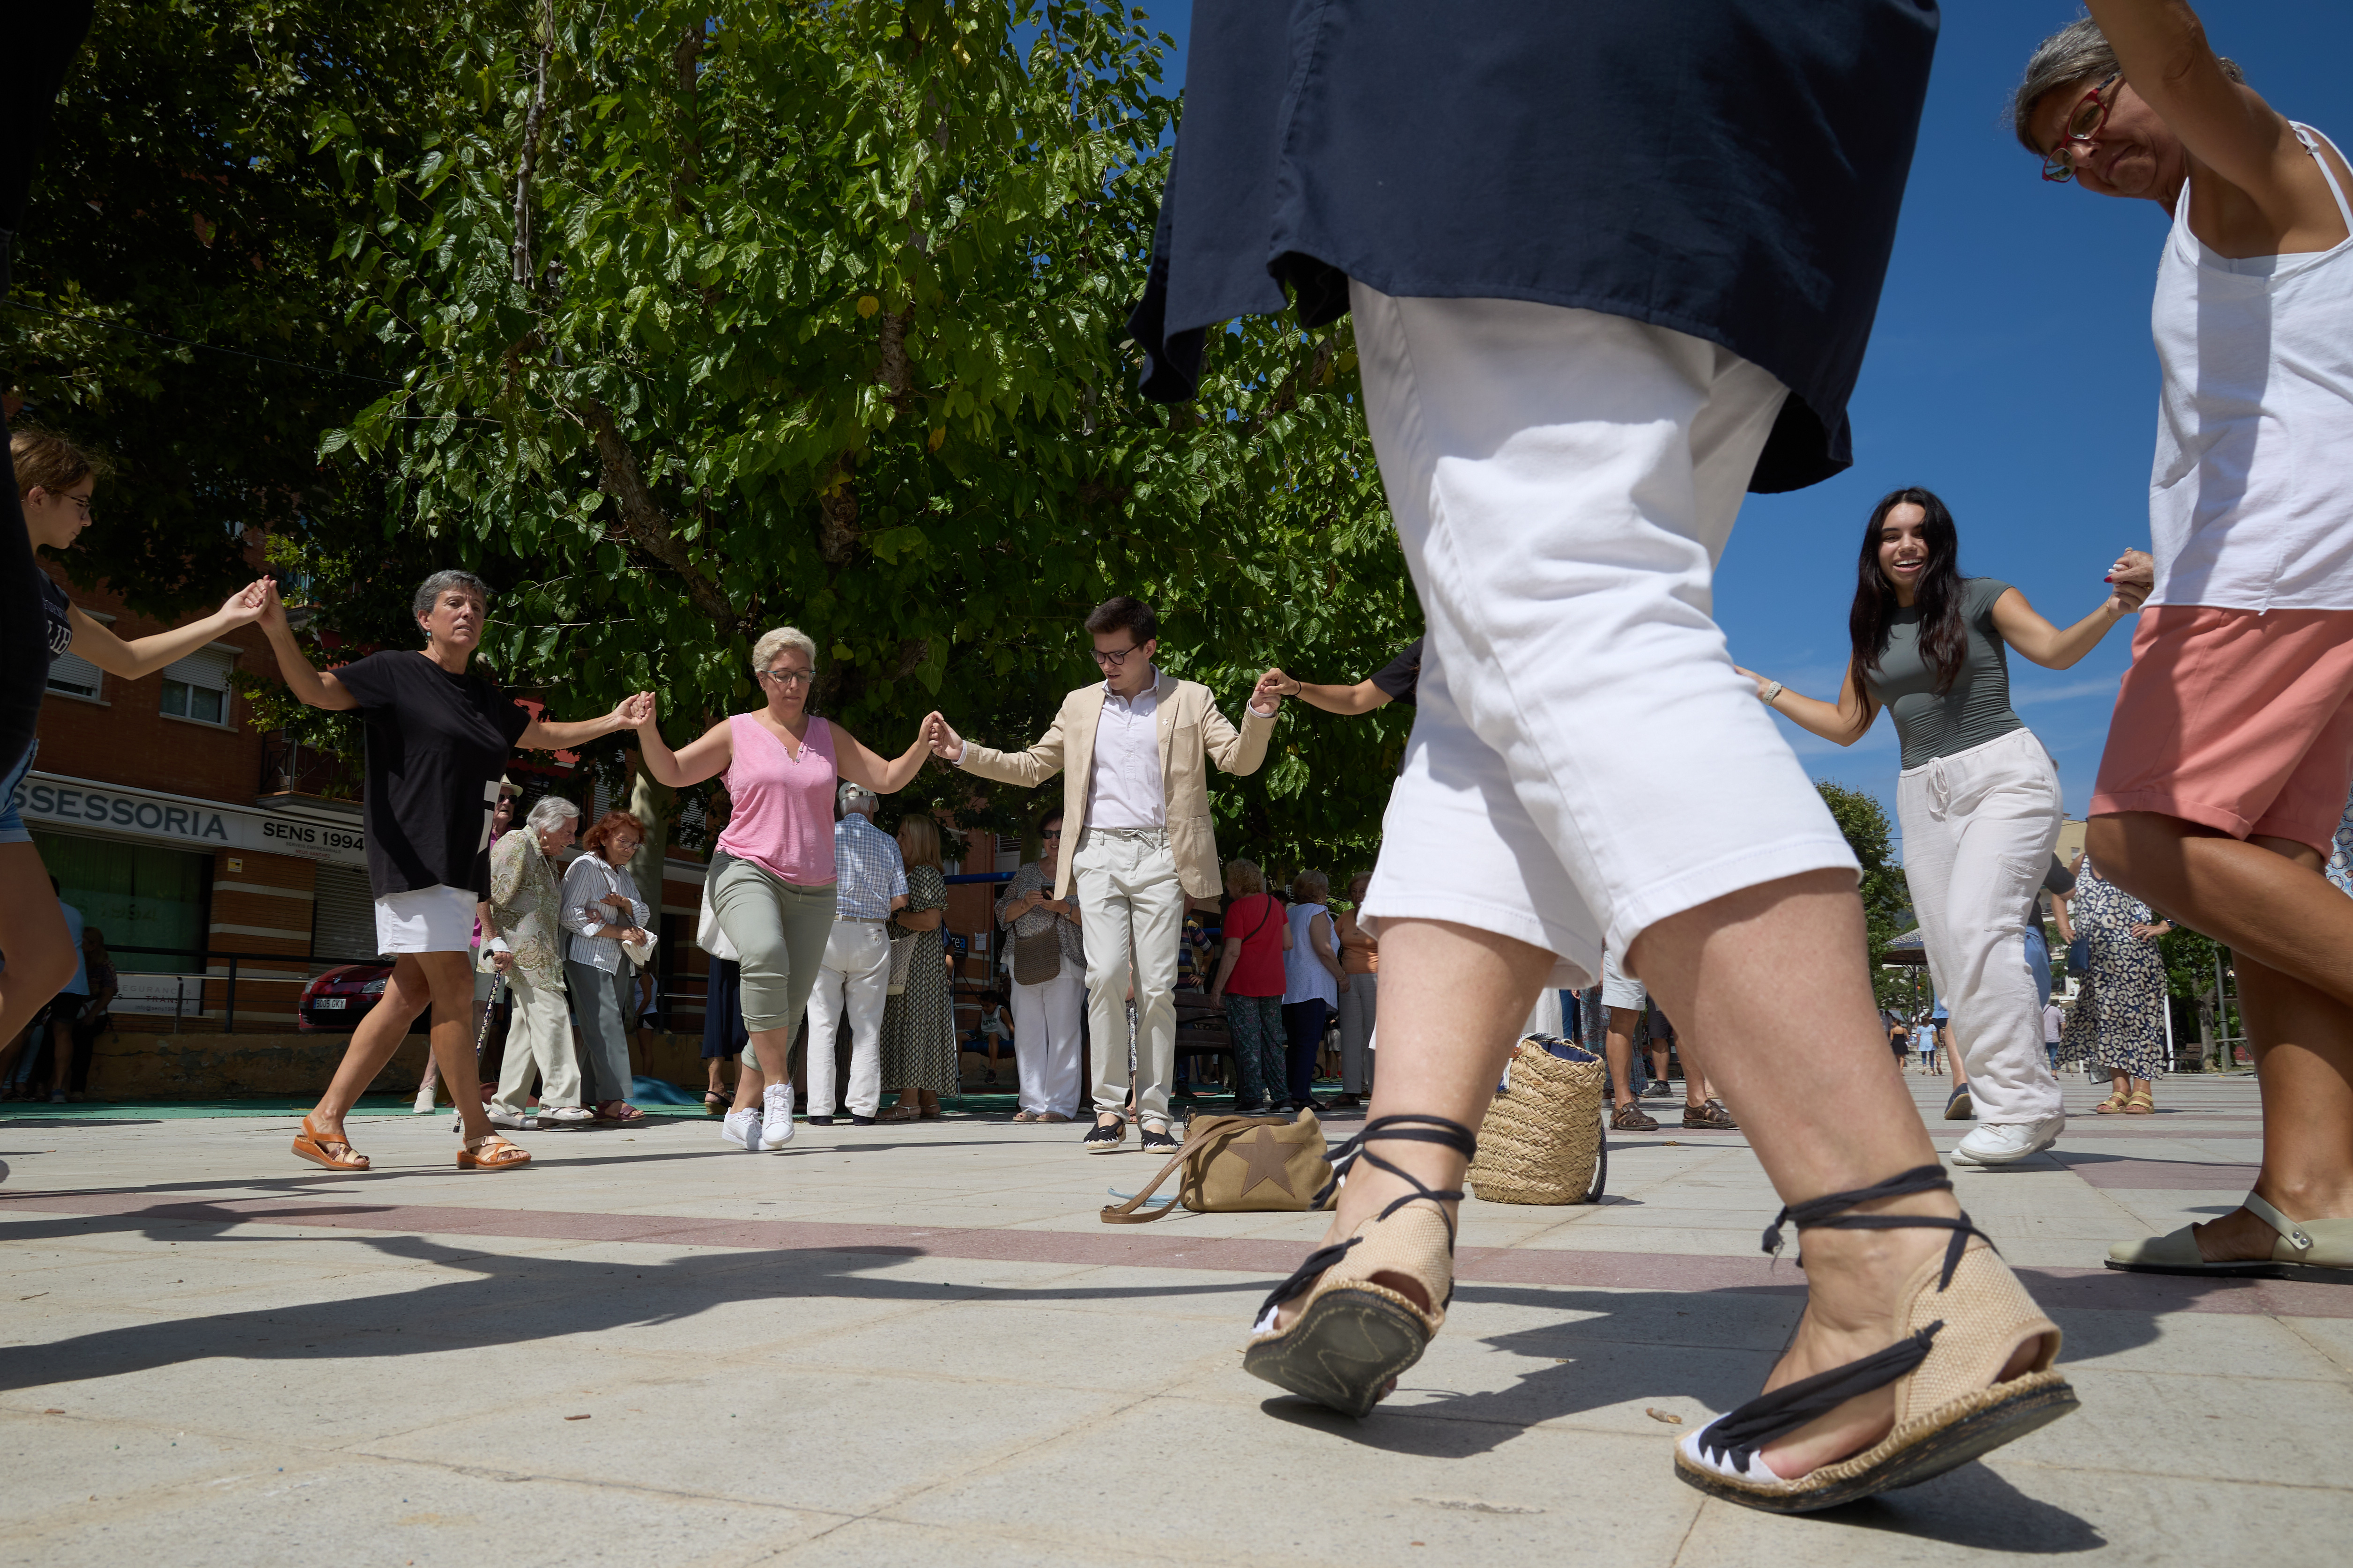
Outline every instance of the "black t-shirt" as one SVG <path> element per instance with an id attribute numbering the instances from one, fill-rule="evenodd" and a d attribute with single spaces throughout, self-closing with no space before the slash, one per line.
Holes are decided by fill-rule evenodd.
<path id="1" fill-rule="evenodd" d="M 380 651 L 331 672 L 357 700 L 365 722 L 366 753 L 364 814 L 371 885 L 377 898 L 441 885 L 488 894 L 491 819 L 509 752 L 533 719 L 494 682 L 479 674 L 451 675 L 419 651 Z"/>
<path id="2" fill-rule="evenodd" d="M 73 631 L 69 616 L 70 601 L 66 593 L 44 573 L 39 574 L 39 584 L 47 616 L 47 658 L 42 674 L 41 688 L 46 689 L 48 665 L 69 650 Z"/>
<path id="3" fill-rule="evenodd" d="M 1422 658 L 1423 638 L 1417 638 L 1409 645 L 1386 667 L 1371 678 L 1371 683 L 1392 700 L 1409 706 L 1414 706 Z"/>

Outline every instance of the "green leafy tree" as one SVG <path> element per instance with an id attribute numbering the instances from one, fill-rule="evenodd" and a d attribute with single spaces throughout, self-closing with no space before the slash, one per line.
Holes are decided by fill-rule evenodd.
<path id="1" fill-rule="evenodd" d="M 1101 2 L 788 4 L 717 17 L 698 4 L 591 10 L 509 1 L 451 15 L 403 137 L 385 138 L 334 108 L 317 116 L 318 142 L 347 180 L 333 254 L 357 300 L 342 329 L 377 342 L 401 384 L 321 441 L 338 470 L 383 478 L 383 531 L 408 568 L 466 563 L 502 592 L 484 657 L 571 713 L 651 687 L 674 740 L 754 700 L 747 647 L 766 626 L 797 624 L 821 648 L 818 705 L 875 745 L 900 747 L 934 705 L 991 744 L 1026 743 L 1067 688 L 1095 679 L 1079 621 L 1111 592 L 1145 595 L 1163 612 L 1165 666 L 1210 683 L 1231 710 L 1266 663 L 1356 679 L 1419 628 L 1373 466 L 1347 329 L 1308 334 L 1261 319 L 1221 335 L 1200 404 L 1174 413 L 1140 401 L 1121 321 L 1142 285 L 1175 104 L 1158 91 L 1160 46 L 1139 16 Z M 1356 724 L 1285 720 L 1267 770 L 1215 794 L 1222 837 L 1275 860 L 1367 858 L 1407 721 L 1385 715 Z M 347 633 L 344 589 L 380 558 L 311 531 L 290 555 L 321 582 L 324 629 Z M 1008 820 L 1002 791 L 933 768 L 912 793 L 970 826 Z"/>
<path id="2" fill-rule="evenodd" d="M 433 64 L 428 20 L 439 8 L 408 0 L 98 0 L 91 35 L 68 78 L 41 162 L 0 335 L 12 419 L 54 428 L 111 459 L 97 515 L 64 563 L 79 583 L 110 582 L 140 612 L 172 617 L 250 577 L 249 545 L 257 535 L 294 527 L 299 514 L 325 533 L 382 510 L 367 473 L 322 474 L 314 453 L 321 431 L 346 421 L 390 384 L 381 343 L 345 320 L 349 292 L 342 273 L 321 265 L 336 235 L 343 177 L 333 158 L 311 147 L 312 121 L 330 111 L 376 145 L 397 150 L 413 132 L 407 108 Z"/>
<path id="3" fill-rule="evenodd" d="M 1909 889 L 1901 867 L 1891 860 L 1894 830 L 1883 809 L 1873 795 L 1823 780 L 1816 787 L 1863 870 L 1859 889 L 1866 918 L 1869 967 L 1876 995 L 1883 1003 L 1909 996 L 1911 988 L 1905 977 L 1890 974 L 1882 967 L 1887 942 L 1909 928 L 1911 918 Z"/>

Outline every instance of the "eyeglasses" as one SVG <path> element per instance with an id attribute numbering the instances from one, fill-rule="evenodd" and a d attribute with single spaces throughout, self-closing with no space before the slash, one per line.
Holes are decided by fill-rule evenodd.
<path id="1" fill-rule="evenodd" d="M 1116 650 L 1093 649 L 1092 657 L 1099 667 L 1108 669 L 1117 669 L 1123 667 L 1125 658 L 1137 651 L 1141 645 L 1133 645 L 1126 648 Z"/>
<path id="2" fill-rule="evenodd" d="M 2122 81 L 2121 72 L 2112 74 L 2085 94 L 2063 124 L 2061 140 L 2044 158 L 2041 178 L 2051 183 L 2066 183 L 2075 176 L 2074 161 L 2080 152 L 2088 152 L 2093 141 L 2104 128 L 2115 103 L 2108 90 Z"/>
<path id="3" fill-rule="evenodd" d="M 796 684 L 807 685 L 813 680 L 813 669 L 801 669 L 778 668 L 759 671 L 760 675 L 781 687 L 790 687 Z"/>

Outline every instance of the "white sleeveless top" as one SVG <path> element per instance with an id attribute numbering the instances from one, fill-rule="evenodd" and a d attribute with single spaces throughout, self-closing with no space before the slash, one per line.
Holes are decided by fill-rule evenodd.
<path id="1" fill-rule="evenodd" d="M 2151 319 L 2163 382 L 2149 509 L 2157 586 L 2147 603 L 2250 609 L 2353 609 L 2353 237 L 2326 251 L 2236 259 L 2214 254 L 2189 230 L 2190 188 L 2185 184 L 2159 268 Z M 2293 129 L 2321 170 L 2351 231 L 2353 209 L 2309 127 Z"/>
<path id="2" fill-rule="evenodd" d="M 1328 951 L 1335 959 L 1339 952 L 1335 922 L 1330 921 L 1328 910 L 1324 905 L 1302 902 L 1292 905 L 1288 915 L 1293 941 L 1292 949 L 1284 953 L 1285 988 L 1282 999 L 1285 1005 L 1320 998 L 1336 1009 L 1338 994 L 1336 978 L 1316 960 L 1310 945 L 1310 928 L 1315 915 L 1325 915 L 1331 940 Z"/>

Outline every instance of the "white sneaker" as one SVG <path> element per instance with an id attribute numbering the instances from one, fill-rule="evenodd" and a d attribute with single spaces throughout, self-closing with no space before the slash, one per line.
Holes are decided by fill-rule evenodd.
<path id="1" fill-rule="evenodd" d="M 530 1114 L 509 1110 L 494 1103 L 485 1108 L 485 1114 L 492 1126 L 503 1129 L 524 1130 L 538 1130 L 539 1121 Z"/>
<path id="2" fill-rule="evenodd" d="M 766 1085 L 764 1089 L 759 1147 L 764 1151 L 772 1152 L 781 1150 L 792 1139 L 795 1130 L 793 1115 L 794 1091 L 790 1083 Z"/>
<path id="3" fill-rule="evenodd" d="M 760 1140 L 761 1114 L 757 1110 L 748 1109 L 738 1110 L 730 1110 L 723 1120 L 722 1136 L 723 1142 L 748 1152 L 757 1149 Z"/>
<path id="4" fill-rule="evenodd" d="M 424 1087 L 419 1089 L 413 1102 L 413 1114 L 431 1114 L 436 1109 L 437 1089 L 432 1087 Z"/>
<path id="5" fill-rule="evenodd" d="M 2066 1121 L 2063 1115 L 2027 1123 L 1981 1124 L 1963 1138 L 1950 1155 L 1954 1163 L 1995 1166 L 2015 1163 L 2052 1146 Z"/>
<path id="6" fill-rule="evenodd" d="M 583 1107 L 571 1106 L 543 1109 L 539 1115 L 541 1121 L 544 1124 L 561 1127 L 583 1126 L 594 1121 L 593 1112 Z"/>

